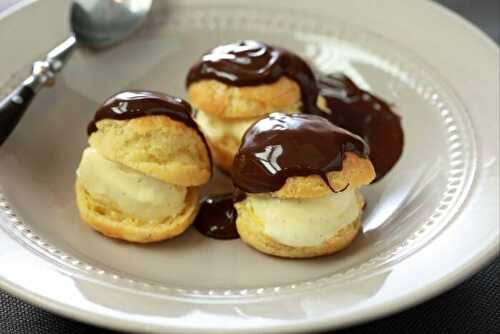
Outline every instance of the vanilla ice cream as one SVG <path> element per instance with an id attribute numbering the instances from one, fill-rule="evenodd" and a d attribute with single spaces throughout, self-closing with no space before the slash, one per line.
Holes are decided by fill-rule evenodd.
<path id="1" fill-rule="evenodd" d="M 112 207 L 141 220 L 152 220 L 163 219 L 176 216 L 183 210 L 187 191 L 186 187 L 170 184 L 144 174 L 119 163 L 114 162 L 105 158 L 94 148 L 87 148 L 83 153 L 82 159 L 77 172 L 78 179 L 87 191 L 97 200 Z"/>
<path id="2" fill-rule="evenodd" d="M 258 120 L 266 116 L 264 115 L 253 118 L 241 118 L 233 119 L 214 117 L 200 110 L 196 113 L 195 120 L 200 128 L 207 137 L 212 140 L 219 140 L 226 136 L 234 138 L 239 142 L 249 127 Z M 299 107 L 285 111 L 279 111 L 285 113 L 294 113 L 299 111 Z"/>
<path id="3" fill-rule="evenodd" d="M 294 247 L 307 247 L 320 245 L 338 232 L 342 227 L 355 221 L 361 213 L 362 205 L 355 190 L 348 190 L 333 194 L 325 197 L 306 199 L 281 199 L 265 194 L 248 194 L 245 203 L 264 224 L 264 233 L 279 243 Z"/>

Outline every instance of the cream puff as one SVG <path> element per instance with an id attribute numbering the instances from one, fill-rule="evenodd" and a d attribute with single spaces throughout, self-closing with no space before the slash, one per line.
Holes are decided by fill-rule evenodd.
<path id="1" fill-rule="evenodd" d="M 77 170 L 76 187 L 77 204 L 83 221 L 106 236 L 133 242 L 145 243 L 159 241 L 175 237 L 183 232 L 191 225 L 198 211 L 198 188 L 209 180 L 211 173 L 211 158 L 205 139 L 190 116 L 191 108 L 188 103 L 178 98 L 159 93 L 140 91 L 125 91 L 117 94 L 106 100 L 96 113 L 88 128 L 89 140 L 89 147 L 84 150 L 80 164 Z"/>
<path id="2" fill-rule="evenodd" d="M 252 40 L 246 40 L 240 42 L 218 46 L 204 55 L 200 61 L 192 67 L 188 74 L 186 82 L 189 100 L 196 110 L 195 119 L 206 136 L 216 163 L 225 171 L 229 171 L 245 131 L 258 120 L 273 112 L 292 113 L 303 111 L 307 105 L 316 105 L 317 91 L 314 74 L 307 64 L 298 56 L 283 49 Z"/>
<path id="3" fill-rule="evenodd" d="M 246 133 L 234 161 L 232 173 L 234 185 L 246 195 L 234 204 L 237 212 L 236 225 L 241 239 L 250 246 L 264 253 L 281 257 L 294 258 L 305 258 L 326 255 L 342 250 L 352 242 L 360 229 L 364 201 L 359 189 L 368 184 L 375 178 L 375 171 L 368 157 L 369 150 L 362 138 L 334 125 L 324 118 L 316 115 L 274 113 L 256 122 Z"/>

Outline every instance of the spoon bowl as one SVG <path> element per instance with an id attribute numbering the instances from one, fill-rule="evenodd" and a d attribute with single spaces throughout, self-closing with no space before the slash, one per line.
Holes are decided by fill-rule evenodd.
<path id="1" fill-rule="evenodd" d="M 70 20 L 71 28 L 78 42 L 89 48 L 103 48 L 117 43 L 128 37 L 142 25 L 148 14 L 152 5 L 152 0 L 109 0 L 105 1 L 101 0 L 76 0 L 72 2 Z"/>

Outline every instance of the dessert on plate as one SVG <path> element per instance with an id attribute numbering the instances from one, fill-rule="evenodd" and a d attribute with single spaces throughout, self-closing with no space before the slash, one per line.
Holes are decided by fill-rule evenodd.
<path id="1" fill-rule="evenodd" d="M 329 122 L 319 115 L 272 113 L 251 126 L 244 136 L 238 152 L 234 160 L 232 174 L 234 186 L 244 194 L 236 200 L 235 207 L 237 212 L 236 221 L 237 230 L 242 240 L 263 253 L 282 257 L 297 258 L 306 258 L 330 254 L 342 250 L 350 244 L 360 229 L 364 201 L 359 189 L 373 181 L 375 174 L 373 166 L 368 158 L 369 150 L 363 139 Z"/>
<path id="2" fill-rule="evenodd" d="M 316 75 L 304 60 L 287 50 L 250 39 L 219 46 L 209 51 L 189 71 L 186 81 L 188 96 L 194 108 L 181 99 L 159 93 L 143 91 L 126 91 L 110 97 L 98 110 L 88 128 L 89 147 L 84 150 L 76 181 L 77 202 L 82 219 L 96 230 L 108 236 L 129 241 L 145 243 L 164 240 L 181 234 L 193 223 L 202 234 L 215 239 L 240 239 L 263 253 L 290 258 L 307 258 L 330 254 L 342 250 L 352 242 L 360 230 L 364 201 L 359 189 L 386 174 L 399 159 L 404 144 L 400 118 L 385 101 L 359 88 L 344 74 Z M 236 190 L 234 194 L 209 194 L 199 203 L 198 188 L 211 178 L 212 156 L 221 169 L 231 175 Z"/>
<path id="3" fill-rule="evenodd" d="M 82 219 L 91 227 L 107 236 L 133 242 L 145 243 L 159 241 L 174 237 L 184 232 L 192 223 L 198 211 L 198 187 L 209 181 L 211 174 L 211 158 L 205 139 L 190 116 L 191 108 L 189 104 L 181 99 L 164 94 L 146 91 L 125 91 L 108 98 L 97 111 L 92 122 L 88 125 L 89 145 L 84 151 L 77 171 L 76 188 L 77 205 Z"/>
<path id="4" fill-rule="evenodd" d="M 253 40 L 246 40 L 219 46 L 209 51 L 190 70 L 187 76 L 186 83 L 189 99 L 196 111 L 194 118 L 204 133 L 212 150 L 214 162 L 226 172 L 230 172 L 233 160 L 246 129 L 259 119 L 273 112 L 293 113 L 299 112 L 308 104 L 316 104 L 317 94 L 311 94 L 308 90 L 316 90 L 314 74 L 307 64 L 298 56 L 284 49 L 275 47 Z"/>

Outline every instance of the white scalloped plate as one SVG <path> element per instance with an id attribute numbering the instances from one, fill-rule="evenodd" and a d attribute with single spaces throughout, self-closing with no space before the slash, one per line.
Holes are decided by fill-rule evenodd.
<path id="1" fill-rule="evenodd" d="M 352 1 L 316 1 L 313 6 L 287 1 L 244 1 L 221 0 L 210 6 L 204 1 L 157 1 L 155 11 L 146 27 L 126 43 L 100 54 L 78 51 L 54 87 L 40 94 L 18 128 L 0 151 L 0 286 L 29 301 L 56 312 L 88 322 L 119 329 L 158 332 L 286 332 L 346 326 L 401 310 L 445 290 L 467 277 L 498 253 L 499 235 L 498 143 L 499 97 L 499 48 L 466 22 L 432 3 L 417 1 Z M 298 261 L 282 260 L 257 253 L 239 241 L 217 241 L 202 237 L 194 229 L 174 240 L 151 246 L 133 245 L 106 239 L 79 221 L 73 194 L 74 172 L 86 143 L 85 126 L 100 101 L 122 88 L 146 88 L 184 96 L 184 77 L 189 67 L 202 52 L 219 43 L 253 37 L 298 51 L 321 71 L 344 71 L 363 87 L 395 104 L 402 117 L 407 140 L 404 155 L 390 175 L 365 191 L 368 202 L 362 233 L 350 248 L 340 254 L 321 259 Z M 68 1 L 26 2 L 0 17 L 2 60 L 0 67 L 0 93 L 5 93 L 25 75 L 31 61 L 65 37 Z M 16 41 L 5 34 L 16 30 Z M 213 182 L 224 183 L 220 175 Z"/>

